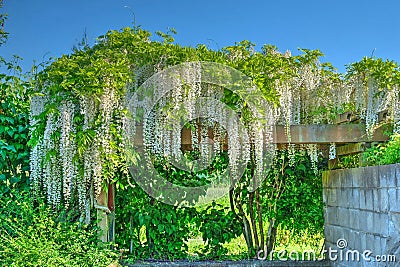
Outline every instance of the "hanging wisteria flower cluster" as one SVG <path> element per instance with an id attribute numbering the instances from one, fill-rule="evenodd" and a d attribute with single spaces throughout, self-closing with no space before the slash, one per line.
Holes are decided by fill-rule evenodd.
<path id="1" fill-rule="evenodd" d="M 228 152 L 230 169 L 234 174 L 237 170 L 238 162 L 241 158 L 240 153 L 244 151 L 244 161 L 249 160 L 249 145 L 243 150 L 240 141 L 237 117 L 228 115 L 221 111 L 221 107 L 211 103 L 220 103 L 224 93 L 224 89 L 216 85 L 203 83 L 201 75 L 201 64 L 197 62 L 189 63 L 190 67 L 185 68 L 180 72 L 167 75 L 163 73 L 154 76 L 141 86 L 152 89 L 151 97 L 144 97 L 142 101 L 132 100 L 130 111 L 144 110 L 151 111 L 144 114 L 143 121 L 143 138 L 144 146 L 154 155 L 159 158 L 165 158 L 177 161 L 181 158 L 181 138 L 182 120 L 190 125 L 191 139 L 191 150 L 198 151 L 201 162 L 197 162 L 198 166 L 191 166 L 191 170 L 198 170 L 208 166 L 213 157 L 221 152 L 226 144 L 229 148 Z M 127 132 L 132 133 L 136 125 L 134 121 L 130 121 L 130 125 L 125 125 Z M 232 130 L 226 141 L 227 131 L 222 124 L 225 124 Z M 208 105 L 202 105 L 200 100 L 208 100 Z M 254 138 L 264 138 L 258 135 Z"/>
<path id="2" fill-rule="evenodd" d="M 137 29 L 110 33 L 96 46 L 70 56 L 63 56 L 48 68 L 40 78 L 44 81 L 37 95 L 32 97 L 30 122 L 32 126 L 31 172 L 30 176 L 36 197 L 44 196 L 51 205 L 56 208 L 61 205 L 70 208 L 77 206 L 81 212 L 81 219 L 88 222 L 96 198 L 102 191 L 105 181 L 118 180 L 115 176 L 128 173 L 124 151 L 127 137 L 133 144 L 139 131 L 137 117 L 142 114 L 143 144 L 154 158 L 166 158 L 179 161 L 182 156 L 182 126 L 190 128 L 191 150 L 195 151 L 203 161 L 191 166 L 192 170 L 206 166 L 213 157 L 228 148 L 229 166 L 234 173 L 242 161 L 254 160 L 256 180 L 261 181 L 266 160 L 272 147 L 265 147 L 273 143 L 273 123 L 284 125 L 290 157 L 289 164 L 295 165 L 295 151 L 298 147 L 291 143 L 291 125 L 304 124 L 332 124 L 336 114 L 347 111 L 358 113 L 365 124 L 367 136 L 372 136 L 378 125 L 378 113 L 386 110 L 390 121 L 394 124 L 394 132 L 400 133 L 400 86 L 396 75 L 377 73 L 383 68 L 371 67 L 383 63 L 371 59 L 352 65 L 348 75 L 344 78 L 317 61 L 321 52 L 305 51 L 303 56 L 292 56 L 290 52 L 282 54 L 268 47 L 261 54 L 246 44 L 229 47 L 223 52 L 211 51 L 204 48 L 184 48 L 170 44 L 150 41 L 148 32 Z M 248 90 L 262 92 L 263 96 L 276 104 L 273 108 L 268 105 L 259 105 L 263 110 L 254 120 L 221 112 L 217 103 L 231 104 L 238 114 L 245 115 L 248 108 L 244 100 L 236 101 L 240 94 L 227 94 L 228 89 L 220 85 L 204 82 L 205 74 L 201 72 L 201 60 L 220 62 L 239 70 L 251 78 L 253 83 Z M 189 61 L 187 67 L 174 76 L 163 76 L 163 70 L 180 63 Z M 316 145 L 305 145 L 315 170 L 320 152 Z M 242 143 L 238 125 L 244 121 L 247 128 L 250 143 Z M 143 85 L 153 88 L 153 94 L 140 98 L 134 93 Z M 332 143 L 329 149 L 329 159 L 336 158 L 336 144 Z M 143 114 L 143 109 L 152 111 Z"/>
<path id="3" fill-rule="evenodd" d="M 295 147 L 291 142 L 290 125 L 303 124 L 320 124 L 333 123 L 333 119 L 341 112 L 350 110 L 360 115 L 361 119 L 366 124 L 366 133 L 368 137 L 372 137 L 376 129 L 379 125 L 378 120 L 378 115 L 380 112 L 387 111 L 387 117 L 394 125 L 394 132 L 399 132 L 399 122 L 400 118 L 399 107 L 400 103 L 399 98 L 399 87 L 397 84 L 387 85 L 376 80 L 379 75 L 375 73 L 371 74 L 368 70 L 358 71 L 350 71 L 351 75 L 346 80 L 342 80 L 339 76 L 330 76 L 322 75 L 322 68 L 317 61 L 302 66 L 294 76 L 286 80 L 276 82 L 276 89 L 280 96 L 279 101 L 279 105 L 275 112 L 275 120 L 279 123 L 285 125 L 288 142 L 289 161 L 290 165 L 294 165 L 294 159 Z M 317 158 L 317 148 L 308 146 L 308 152 L 314 165 Z M 336 157 L 336 146 L 332 142 L 329 149 L 329 158 L 332 159 Z"/>
<path id="4" fill-rule="evenodd" d="M 81 219 L 87 222 L 90 220 L 90 209 L 93 204 L 93 199 L 100 194 L 106 174 L 114 171 L 112 164 L 105 166 L 105 162 L 114 154 L 111 144 L 115 138 L 111 133 L 112 126 L 116 127 L 117 131 L 121 131 L 121 122 L 115 114 L 119 113 L 122 109 L 113 89 L 106 89 L 97 102 L 93 97 L 81 96 L 75 101 L 61 95 L 57 98 L 62 100 L 57 103 L 53 102 L 49 96 L 36 96 L 32 98 L 31 117 L 31 124 L 34 128 L 40 126 L 38 118 L 45 118 L 45 126 L 42 135 L 37 136 L 37 144 L 32 148 L 31 157 L 31 177 L 34 191 L 37 196 L 44 192 L 48 203 L 57 209 L 62 203 L 67 209 L 74 200 L 82 214 Z M 39 128 L 33 133 L 38 135 Z M 81 146 L 78 148 L 78 141 Z"/>

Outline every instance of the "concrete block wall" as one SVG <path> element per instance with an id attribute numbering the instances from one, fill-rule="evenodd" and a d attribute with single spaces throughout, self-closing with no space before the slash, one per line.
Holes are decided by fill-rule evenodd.
<path id="1" fill-rule="evenodd" d="M 335 267 L 344 266 L 348 267 L 381 266 L 400 266 L 400 164 L 377 166 L 353 169 L 328 171 L 323 173 L 323 190 L 325 225 L 325 246 L 327 258 L 331 260 L 331 266 Z"/>

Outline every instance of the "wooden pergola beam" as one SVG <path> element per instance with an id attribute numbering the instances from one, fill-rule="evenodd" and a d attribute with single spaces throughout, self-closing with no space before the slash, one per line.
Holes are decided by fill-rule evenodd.
<path id="1" fill-rule="evenodd" d="M 331 124 L 319 124 L 317 125 L 294 125 L 290 126 L 291 144 L 328 144 L 333 143 L 340 144 L 366 142 L 381 142 L 386 141 L 390 138 L 384 133 L 392 130 L 389 125 L 383 125 L 376 130 L 371 138 L 367 137 L 365 126 L 364 124 L 341 124 L 337 125 Z M 278 125 L 273 128 L 273 143 L 278 144 L 289 144 L 286 132 L 285 126 Z M 186 148 L 191 145 L 191 133 L 190 129 L 183 128 L 181 132 L 181 145 Z M 143 138 L 143 126 L 136 126 L 135 145 L 141 146 Z M 209 131 L 209 137 L 213 139 L 212 133 Z"/>
<path id="2" fill-rule="evenodd" d="M 384 125 L 375 130 L 373 135 L 370 139 L 366 133 L 366 129 L 364 124 L 341 124 L 339 125 L 326 124 L 322 125 L 291 125 L 291 143 L 296 144 L 305 144 L 309 143 L 320 144 L 327 144 L 334 143 L 339 144 L 348 143 L 371 142 L 380 142 L 389 140 L 385 132 L 391 130 L 388 125 Z M 288 143 L 284 126 L 276 126 L 276 133 L 274 137 L 274 143 L 281 144 Z"/>

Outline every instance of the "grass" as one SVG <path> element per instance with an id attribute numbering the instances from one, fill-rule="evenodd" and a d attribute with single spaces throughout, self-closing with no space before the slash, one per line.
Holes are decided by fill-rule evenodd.
<path id="1" fill-rule="evenodd" d="M 313 254 L 309 254 L 310 251 L 315 252 L 315 259 L 321 258 L 321 251 L 324 243 L 324 239 L 323 235 L 317 234 L 318 235 L 313 235 L 306 233 L 301 237 L 294 239 L 295 238 L 290 238 L 291 234 L 289 231 L 281 231 L 277 239 L 278 246 L 273 250 L 275 251 L 273 260 L 278 260 L 278 252 L 285 251 L 282 255 L 284 259 L 290 259 L 290 255 L 292 259 L 301 260 L 313 260 Z M 243 235 L 241 235 L 221 245 L 228 251 L 223 259 L 236 260 L 248 259 L 247 246 Z M 198 237 L 189 239 L 186 243 L 188 246 L 188 250 L 189 260 L 200 260 L 208 258 L 204 255 L 203 251 L 205 243 L 200 235 Z"/>
<path id="2" fill-rule="evenodd" d="M 321 234 L 312 234 L 304 232 L 302 236 L 295 235 L 296 237 L 289 231 L 279 229 L 277 239 L 277 245 L 274 250 L 277 251 L 287 251 L 285 259 L 289 259 L 288 253 L 292 252 L 293 256 L 298 255 L 298 260 L 310 260 L 308 257 L 307 251 L 315 251 L 315 259 L 321 257 L 321 252 L 324 242 L 324 236 Z M 224 259 L 237 260 L 248 259 L 247 246 L 243 234 L 221 245 L 223 248 L 227 249 L 227 253 L 223 257 Z M 206 245 L 204 240 L 203 240 L 200 232 L 194 232 L 193 237 L 187 241 L 189 260 L 200 260 L 208 258 L 204 250 Z M 225 196 L 217 200 L 216 203 L 225 207 L 229 207 L 229 197 Z M 264 236 L 267 236 L 268 222 L 264 221 Z M 202 206 L 197 208 L 200 210 L 207 206 Z M 273 258 L 277 260 L 277 257 Z"/>

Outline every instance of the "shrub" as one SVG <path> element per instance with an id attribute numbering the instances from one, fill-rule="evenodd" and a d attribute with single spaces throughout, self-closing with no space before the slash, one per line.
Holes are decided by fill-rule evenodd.
<path id="1" fill-rule="evenodd" d="M 60 217 L 56 217 L 52 210 L 42 203 L 34 205 L 27 192 L 17 193 L 14 191 L 6 195 L 0 196 L 0 266 L 106 266 L 116 262 L 118 256 L 116 252 L 110 249 L 108 244 L 99 243 L 97 239 L 97 232 L 94 227 L 61 220 Z"/>
<path id="2" fill-rule="evenodd" d="M 391 164 L 400 163 L 400 134 L 393 134 L 390 140 L 386 143 L 380 144 L 367 150 L 364 156 L 365 161 L 367 165 L 384 165 Z"/>

